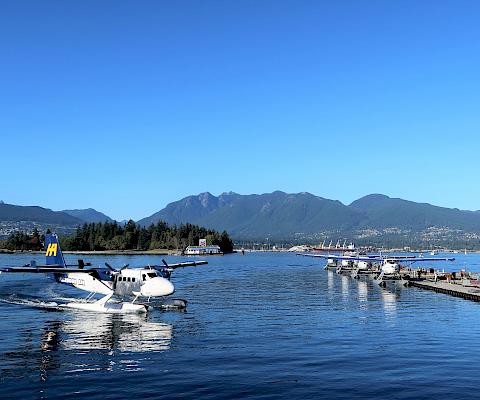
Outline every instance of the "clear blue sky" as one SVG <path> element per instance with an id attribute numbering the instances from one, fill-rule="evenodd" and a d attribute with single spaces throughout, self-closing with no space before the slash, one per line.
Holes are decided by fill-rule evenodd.
<path id="1" fill-rule="evenodd" d="M 288 192 L 307 192 L 348 203 L 364 195 L 378 193 L 462 209 L 480 209 L 480 186 L 477 181 L 480 168 L 480 5 L 478 1 L 124 1 L 31 1 L 13 0 L 3 2 L 0 17 L 0 100 L 1 164 L 0 199 L 10 203 L 42 206 L 54 209 L 93 207 L 117 219 L 146 217 L 183 196 L 208 191 L 216 195 L 229 190 L 244 194 L 282 190 Z"/>

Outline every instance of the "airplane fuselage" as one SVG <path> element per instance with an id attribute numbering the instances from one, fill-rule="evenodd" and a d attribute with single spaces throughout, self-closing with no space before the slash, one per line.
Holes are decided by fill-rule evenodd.
<path id="1" fill-rule="evenodd" d="M 145 297 L 164 296 L 168 296 L 174 292 L 174 286 L 169 280 L 161 276 L 156 270 L 150 269 L 145 269 L 125 268 L 118 272 L 113 272 L 108 269 L 97 269 L 100 280 L 90 274 L 72 272 L 61 274 L 54 274 L 57 281 L 91 293 L 96 293 L 108 295 L 112 293 L 119 296 L 133 296 L 140 295 Z"/>

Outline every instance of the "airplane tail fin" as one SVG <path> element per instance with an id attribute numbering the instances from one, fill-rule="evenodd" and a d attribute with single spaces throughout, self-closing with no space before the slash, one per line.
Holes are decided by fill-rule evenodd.
<path id="1" fill-rule="evenodd" d="M 45 251 L 46 261 L 46 265 L 56 265 L 60 267 L 66 268 L 66 264 L 61 250 L 57 234 L 45 234 L 45 245 L 46 253 Z"/>

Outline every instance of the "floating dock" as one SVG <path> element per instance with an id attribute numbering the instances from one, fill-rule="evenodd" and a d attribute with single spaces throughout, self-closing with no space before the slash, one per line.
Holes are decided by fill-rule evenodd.
<path id="1" fill-rule="evenodd" d="M 464 286 L 460 284 L 441 281 L 436 282 L 427 280 L 419 281 L 415 281 L 413 280 L 409 282 L 410 286 L 433 291 L 446 294 L 457 297 L 460 297 L 464 299 L 480 302 L 480 287 Z"/>

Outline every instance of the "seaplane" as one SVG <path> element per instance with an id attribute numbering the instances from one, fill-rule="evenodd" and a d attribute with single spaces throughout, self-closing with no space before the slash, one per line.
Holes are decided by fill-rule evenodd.
<path id="1" fill-rule="evenodd" d="M 326 259 L 327 261 L 324 267 L 325 270 L 335 270 L 339 274 L 350 272 L 357 270 L 360 272 L 370 270 L 373 266 L 373 260 L 380 256 L 376 255 L 369 255 L 356 252 L 350 252 L 341 256 L 335 255 L 301 254 L 305 256 Z"/>
<path id="2" fill-rule="evenodd" d="M 404 286 L 408 285 L 410 280 L 414 276 L 410 276 L 404 264 L 411 265 L 418 262 L 434 262 L 445 261 L 453 262 L 456 258 L 441 258 L 437 257 L 433 258 L 410 256 L 369 255 L 355 256 L 342 256 L 330 255 L 308 254 L 297 254 L 302 256 L 327 259 L 326 269 L 336 264 L 337 273 L 350 272 L 353 278 L 358 278 L 363 275 L 372 275 L 376 283 L 383 287 L 390 283 L 399 283 Z"/>
<path id="3" fill-rule="evenodd" d="M 322 244 L 318 247 L 314 247 L 312 251 L 319 252 L 344 252 L 342 253 L 351 252 L 355 252 L 355 244 L 351 242 L 348 246 L 346 240 L 344 240 L 343 245 L 340 244 L 340 240 L 338 240 L 335 246 L 332 246 L 333 242 L 331 240 L 328 246 L 325 246 L 325 239 Z"/>
<path id="4" fill-rule="evenodd" d="M 59 304 L 59 308 L 73 309 L 109 313 L 145 313 L 152 307 L 148 304 L 152 298 L 160 298 L 164 299 L 174 293 L 175 289 L 170 279 L 173 271 L 178 268 L 208 264 L 206 261 L 193 261 L 169 264 L 162 260 L 163 265 L 149 265 L 143 268 L 132 268 L 126 265 L 120 269 L 116 269 L 106 262 L 104 267 L 91 267 L 91 263 L 84 263 L 83 260 L 78 260 L 78 264 L 66 264 L 58 239 L 57 234 L 47 234 L 45 238 L 46 258 L 46 265 L 38 265 L 33 261 L 29 264 L 18 267 L 0 267 L 0 274 L 18 273 L 45 274 L 50 274 L 57 282 L 71 286 L 89 293 L 87 297 L 81 301 Z M 177 300 L 181 306 L 187 303 L 183 300 Z M 97 294 L 103 295 L 101 299 L 95 300 Z M 147 302 L 139 302 L 139 299 L 145 299 Z M 126 297 L 130 301 L 125 301 Z"/>

